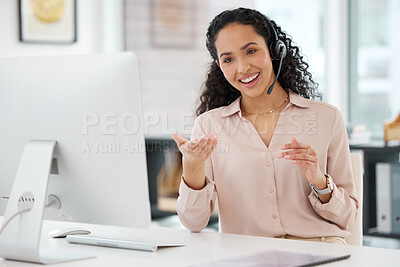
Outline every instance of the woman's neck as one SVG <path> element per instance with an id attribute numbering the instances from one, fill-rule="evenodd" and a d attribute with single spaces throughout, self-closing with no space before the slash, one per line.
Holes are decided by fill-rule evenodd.
<path id="1" fill-rule="evenodd" d="M 273 90 L 269 96 L 266 92 L 259 96 L 255 98 L 249 97 L 243 94 L 241 100 L 241 106 L 246 112 L 251 113 L 261 113 L 276 109 L 288 98 L 288 94 L 282 87 L 279 83 L 276 83 Z"/>

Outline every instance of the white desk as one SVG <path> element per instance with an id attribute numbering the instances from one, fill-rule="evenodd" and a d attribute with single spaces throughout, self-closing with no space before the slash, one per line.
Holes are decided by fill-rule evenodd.
<path id="1" fill-rule="evenodd" d="M 351 254 L 350 259 L 329 264 L 328 266 L 399 266 L 400 260 L 400 250 L 365 247 L 361 247 L 313 242 L 288 240 L 249 236 L 224 234 L 210 232 L 192 233 L 186 230 L 159 227 L 153 226 L 147 229 L 134 229 L 117 227 L 81 224 L 50 221 L 43 221 L 43 227 L 41 245 L 45 248 L 76 250 L 98 255 L 93 259 L 57 264 L 56 267 L 73 266 L 173 266 L 187 266 L 220 259 L 242 256 L 269 249 L 276 249 L 297 252 L 332 255 L 338 255 Z M 186 242 L 187 246 L 160 249 L 155 253 L 84 245 L 70 244 L 64 239 L 53 239 L 47 237 L 47 233 L 52 230 L 65 227 L 83 227 L 87 228 L 97 235 L 120 235 L 128 238 L 133 237 L 153 239 L 169 239 Z M 0 267 L 27 266 L 34 264 L 12 261 L 6 261 L 0 258 Z"/>

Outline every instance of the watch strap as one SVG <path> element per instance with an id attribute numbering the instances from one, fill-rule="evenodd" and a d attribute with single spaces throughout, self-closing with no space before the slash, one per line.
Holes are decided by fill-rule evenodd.
<path id="1" fill-rule="evenodd" d="M 319 195 L 327 194 L 332 192 L 333 191 L 333 187 L 334 183 L 333 180 L 330 175 L 326 174 L 324 174 L 327 180 L 327 187 L 319 190 L 315 188 L 315 187 L 311 182 L 310 185 L 312 190 L 317 197 L 319 197 Z"/>

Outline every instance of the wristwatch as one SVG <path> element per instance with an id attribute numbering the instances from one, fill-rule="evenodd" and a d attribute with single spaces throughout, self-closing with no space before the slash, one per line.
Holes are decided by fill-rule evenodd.
<path id="1" fill-rule="evenodd" d="M 319 196 L 320 195 L 327 194 L 332 192 L 333 191 L 334 183 L 332 177 L 328 174 L 324 174 L 326 178 L 327 184 L 327 188 L 319 190 L 315 188 L 313 184 L 310 183 L 311 188 L 314 193 L 318 198 Z"/>

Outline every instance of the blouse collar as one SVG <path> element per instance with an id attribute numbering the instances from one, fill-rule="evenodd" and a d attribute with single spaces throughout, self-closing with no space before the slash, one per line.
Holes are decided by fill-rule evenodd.
<path id="1" fill-rule="evenodd" d="M 239 112 L 239 116 L 241 117 L 240 103 L 241 97 L 240 95 L 236 100 L 235 100 L 229 105 L 224 107 L 224 109 L 222 113 L 222 117 L 225 117 L 230 116 L 238 112 Z M 289 91 L 289 103 L 299 107 L 301 108 L 305 108 L 309 107 L 309 104 L 308 99 L 304 98 L 290 90 Z"/>

